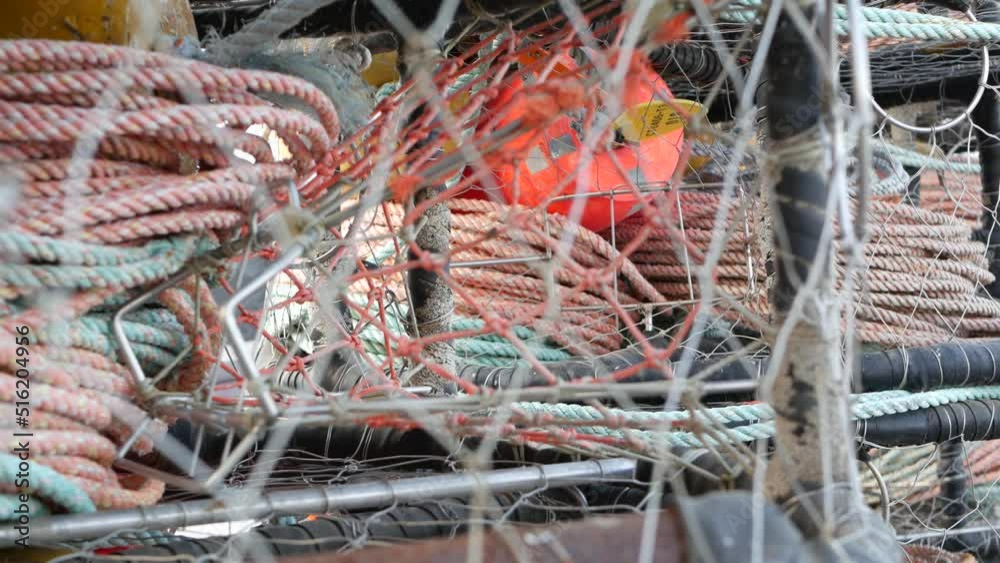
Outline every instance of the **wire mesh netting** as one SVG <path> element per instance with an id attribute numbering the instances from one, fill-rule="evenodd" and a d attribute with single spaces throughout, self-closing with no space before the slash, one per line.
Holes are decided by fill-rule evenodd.
<path id="1" fill-rule="evenodd" d="M 172 41 L 160 51 L 29 38 L 0 41 L 0 184 L 9 196 L 0 237 L 0 361 L 3 540 L 15 562 L 40 554 L 56 561 L 267 561 L 320 552 L 353 552 L 342 557 L 402 557 L 395 544 L 449 538 L 409 547 L 412 557 L 648 561 L 946 561 L 998 557 L 997 504 L 1000 323 L 993 238 L 1000 126 L 990 47 L 1000 36 L 992 5 L 720 2 L 355 2 L 343 20 L 342 2 L 193 0 L 190 6 L 206 38 Z"/>

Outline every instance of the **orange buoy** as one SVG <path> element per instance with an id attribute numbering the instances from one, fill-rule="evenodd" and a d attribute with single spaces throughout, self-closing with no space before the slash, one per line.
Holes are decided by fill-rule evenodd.
<path id="1" fill-rule="evenodd" d="M 642 55 L 635 55 L 626 79 L 622 102 L 626 111 L 614 121 L 615 142 L 601 143 L 589 156 L 580 149 L 583 145 L 577 125 L 569 115 L 560 116 L 543 130 L 530 131 L 508 142 L 502 152 L 507 158 L 490 159 L 494 181 L 502 198 L 509 203 L 535 207 L 546 205 L 550 212 L 569 215 L 576 199 L 582 199 L 581 225 L 593 231 L 602 231 L 639 210 L 642 198 L 629 189 L 630 185 L 664 184 L 672 178 L 680 157 L 684 135 L 684 119 L 669 102 L 672 97 L 667 86 Z M 503 114 L 503 118 L 490 121 L 490 129 L 500 129 L 539 109 L 528 105 L 538 103 L 532 96 L 519 96 L 524 80 L 519 76 L 504 86 L 486 107 L 487 111 Z M 575 63 L 567 55 L 558 60 L 554 75 L 577 74 Z M 491 190 L 484 181 L 466 196 L 483 197 Z M 472 175 L 472 169 L 466 169 L 466 176 Z"/>

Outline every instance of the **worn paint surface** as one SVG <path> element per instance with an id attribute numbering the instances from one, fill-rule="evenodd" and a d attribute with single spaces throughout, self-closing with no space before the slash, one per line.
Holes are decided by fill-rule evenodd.
<path id="1" fill-rule="evenodd" d="M 490 563 L 514 563 L 524 561 L 535 563 L 601 563 L 638 561 L 643 527 L 643 515 L 592 518 L 581 521 L 543 527 L 509 529 L 503 534 L 491 532 L 485 534 L 482 561 Z M 437 563 L 465 563 L 469 556 L 469 536 L 465 535 L 454 539 L 448 538 L 384 548 L 370 548 L 341 555 L 321 554 L 297 558 L 282 559 L 279 563 L 373 563 L 387 561 L 398 563 L 432 562 Z M 687 560 L 685 533 L 679 518 L 671 511 L 663 511 L 656 529 L 653 563 L 679 563 Z"/>
<path id="2" fill-rule="evenodd" d="M 0 36 L 6 39 L 37 39 L 78 40 L 109 44 L 126 45 L 147 49 L 155 45 L 162 34 L 176 37 L 196 35 L 193 18 L 187 0 L 21 0 L 6 3 L 4 17 L 0 21 Z"/>

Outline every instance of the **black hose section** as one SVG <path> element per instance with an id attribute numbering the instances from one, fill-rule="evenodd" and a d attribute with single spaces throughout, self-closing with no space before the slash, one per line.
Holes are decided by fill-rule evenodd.
<path id="1" fill-rule="evenodd" d="M 418 430 L 407 431 L 351 427 L 309 428 L 297 428 L 285 450 L 306 452 L 317 458 L 364 460 L 369 467 L 377 467 L 380 459 L 400 470 L 450 470 L 454 460 L 447 450 L 425 432 Z M 687 492 L 691 494 L 701 494 L 724 488 L 742 488 L 749 485 L 748 476 L 741 471 L 729 476 L 730 470 L 742 467 L 731 460 L 727 462 L 720 460 L 718 452 L 704 449 L 674 448 L 674 455 L 684 460 L 684 467 L 694 466 L 701 469 L 702 473 L 686 471 L 684 475 Z M 536 449 L 517 444 L 502 442 L 494 447 L 493 468 L 500 469 L 535 464 L 547 465 L 580 461 L 578 456 L 552 448 Z M 201 441 L 202 460 L 213 466 L 221 460 L 227 434 L 206 432 Z M 181 420 L 171 428 L 171 434 L 184 445 L 192 449 L 198 432 L 188 421 Z M 635 478 L 638 483 L 648 483 L 652 473 L 652 464 L 639 461 Z M 479 448 L 479 438 L 465 439 L 465 446 L 474 449 Z M 705 474 L 723 476 L 722 480 L 706 479 Z M 637 505 L 636 501 L 625 503 L 630 506 Z M 160 466 L 164 471 L 172 468 Z"/>
<path id="2" fill-rule="evenodd" d="M 893 390 L 924 391 L 947 387 L 1000 384 L 1000 339 L 946 343 L 934 346 L 866 352 L 860 360 L 860 392 Z M 639 348 L 634 347 L 596 358 L 580 358 L 545 364 L 546 369 L 560 382 L 582 379 L 604 377 L 644 363 L 647 359 Z M 484 366 L 466 365 L 458 373 L 462 379 L 484 388 L 503 389 L 552 385 L 544 374 L 527 365 L 497 368 Z M 694 360 L 688 373 L 708 373 L 703 382 L 723 382 L 756 379 L 767 370 L 769 358 L 751 358 L 720 364 L 723 360 L 707 358 Z M 617 381 L 624 383 L 664 381 L 679 365 L 675 363 L 667 369 L 645 367 Z"/>
<path id="3" fill-rule="evenodd" d="M 939 449 L 938 473 L 940 490 L 937 499 L 944 504 L 942 509 L 943 515 L 942 527 L 950 530 L 965 527 L 965 517 L 968 513 L 969 507 L 966 498 L 968 490 L 969 474 L 966 468 L 966 460 L 965 456 L 966 444 L 961 440 L 942 442 Z"/>
<path id="4" fill-rule="evenodd" d="M 904 166 L 904 170 L 910 177 L 906 191 L 903 197 L 903 203 L 916 207 L 920 207 L 920 193 L 921 171 L 918 167 L 908 166 Z"/>
<path id="5" fill-rule="evenodd" d="M 943 542 L 937 538 L 929 544 L 937 546 L 954 553 L 969 553 L 979 558 L 980 561 L 997 561 L 1000 557 L 1000 537 L 994 529 L 986 531 L 973 531 L 967 532 L 960 530 L 949 530 Z"/>
<path id="6" fill-rule="evenodd" d="M 419 462 L 437 457 L 437 463 L 442 463 L 449 453 L 438 441 L 422 430 L 401 430 L 389 428 L 372 428 L 357 426 L 330 426 L 326 427 L 298 427 L 291 435 L 285 447 L 286 451 L 300 451 L 330 459 L 353 459 L 376 460 L 394 458 L 395 464 L 402 458 L 413 459 L 412 468 L 425 467 Z M 217 466 L 228 452 L 226 446 L 234 446 L 241 436 L 237 435 L 230 437 L 230 433 L 196 425 L 182 418 L 170 427 L 170 435 L 210 466 Z M 164 458 L 154 464 L 161 470 L 180 474 L 178 468 L 174 467 Z M 262 448 L 269 440 L 266 434 L 257 441 Z M 247 456 L 254 455 L 252 450 Z"/>
<path id="7" fill-rule="evenodd" d="M 424 430 L 405 430 L 351 426 L 300 427 L 293 432 L 284 449 L 290 456 L 299 451 L 315 459 L 364 461 L 367 467 L 391 466 L 401 470 L 450 470 L 455 460 L 452 453 Z M 182 445 L 198 455 L 208 466 L 215 467 L 222 461 L 228 440 L 234 445 L 240 436 L 229 437 L 229 433 L 195 426 L 183 418 L 171 427 L 170 434 Z M 552 448 L 538 449 L 502 442 L 495 446 L 493 464 L 498 469 L 522 466 L 526 463 L 537 464 L 552 464 L 579 461 L 579 457 Z M 158 469 L 182 476 L 182 471 L 163 459 L 146 461 Z M 479 447 L 480 438 L 467 438 L 462 441 L 465 446 L 475 449 Z M 258 446 L 263 447 L 267 442 L 267 435 L 258 440 Z M 246 458 L 252 457 L 255 452 L 251 449 Z"/>
<path id="8" fill-rule="evenodd" d="M 224 556 L 229 560 L 257 560 L 264 552 L 275 558 L 337 551 L 356 543 L 411 541 L 456 535 L 466 531 L 468 522 L 475 516 L 475 508 L 465 499 L 455 498 L 396 507 L 390 510 L 362 511 L 339 515 L 319 517 L 292 525 L 274 525 L 262 526 L 236 536 L 181 540 L 159 545 L 135 548 L 119 554 L 86 560 L 98 563 L 136 563 L 153 560 L 162 563 L 186 561 L 211 554 Z M 559 521 L 579 519 L 592 512 L 609 513 L 633 511 L 646 499 L 646 491 L 640 488 L 602 484 L 591 486 L 555 489 L 527 497 L 516 493 L 493 495 L 494 505 L 480 512 L 479 518 L 495 521 L 501 516 L 508 522 L 523 524 L 548 524 Z"/>
<path id="9" fill-rule="evenodd" d="M 932 346 L 864 353 L 861 364 L 862 391 L 880 391 L 898 389 L 913 391 L 923 391 L 956 386 L 990 385 L 1000 382 L 1000 369 L 997 364 L 1000 359 L 1000 340 L 978 341 L 948 343 Z"/>
<path id="10" fill-rule="evenodd" d="M 680 43 L 655 49 L 649 55 L 649 60 L 654 69 L 665 78 L 681 77 L 692 83 L 701 84 L 710 84 L 724 74 L 723 64 L 716 50 L 709 45 L 698 43 Z"/>
<path id="11" fill-rule="evenodd" d="M 770 212 L 775 221 L 774 249 L 775 279 L 771 304 L 772 312 L 782 314 L 790 310 L 801 285 L 814 267 L 823 268 L 821 275 L 827 275 L 829 266 L 827 256 L 830 249 L 822 242 L 828 202 L 829 184 L 816 161 L 801 157 L 785 158 L 776 174 L 779 181 L 773 186 L 777 207 Z M 807 142 L 815 140 L 815 132 L 822 117 L 823 105 L 820 96 L 820 67 L 804 35 L 787 15 L 782 15 L 778 20 L 773 42 L 766 59 L 767 81 L 764 85 L 765 105 L 767 112 L 767 134 L 773 150 L 798 138 Z"/>
<path id="12" fill-rule="evenodd" d="M 968 441 L 992 440 L 1000 438 L 1000 424 L 996 419 L 1000 411 L 1000 400 L 992 399 L 963 401 L 907 412 L 888 415 L 857 422 L 857 433 L 865 442 L 882 447 L 912 446 L 925 444 L 940 443 L 960 439 Z"/>
<path id="13" fill-rule="evenodd" d="M 1000 384 L 1000 339 L 969 342 L 956 342 L 927 347 L 868 352 L 860 360 L 860 389 L 869 392 L 899 389 L 917 392 L 941 388 Z M 449 461 L 450 453 L 428 434 L 420 430 L 404 430 L 347 426 L 302 427 L 295 430 L 287 447 L 331 459 L 360 459 L 368 461 L 410 459 L 413 467 L 437 467 Z M 645 358 L 640 349 L 631 348 L 600 358 L 570 360 L 545 365 L 560 381 L 605 376 L 644 362 Z M 528 366 L 500 368 L 467 365 L 458 372 L 466 380 L 486 388 L 511 388 L 549 385 L 548 379 Z M 207 428 L 199 435 L 199 428 L 182 419 L 172 426 L 171 434 L 211 466 L 219 464 L 228 439 L 229 433 Z M 706 378 L 707 382 L 753 380 L 767 370 L 768 358 L 731 362 Z M 554 463 L 570 459 L 551 450 L 541 450 L 501 444 L 494 453 L 496 461 L 533 459 L 537 462 Z M 621 382 L 663 381 L 667 375 L 664 370 L 644 367 Z M 695 361 L 690 373 L 714 369 L 717 360 L 701 359 Z M 164 461 L 158 465 L 164 470 L 178 472 Z M 907 420 L 923 414 L 905 413 Z M 922 424 L 911 420 L 908 425 L 923 428 Z M 880 425 L 888 425 L 893 418 L 887 417 Z M 259 443 L 266 443 L 266 435 Z"/>
<path id="14" fill-rule="evenodd" d="M 978 87 L 981 70 L 983 65 L 981 49 L 957 46 L 949 46 L 941 52 L 929 52 L 904 45 L 872 51 L 871 60 L 873 96 L 882 108 L 886 108 L 930 101 L 953 100 L 969 100 Z M 706 117 L 714 122 L 735 120 L 734 109 L 739 107 L 738 92 L 730 86 L 718 91 L 706 109 Z M 673 92 L 681 97 L 702 101 L 710 89 L 707 84 L 703 84 L 678 76 L 664 73 Z M 849 57 L 841 63 L 840 75 L 843 91 L 851 93 L 852 72 Z M 1000 61 L 1000 50 L 993 47 L 990 56 L 990 67 L 995 69 Z M 990 83 L 996 83 L 998 73 L 994 72 Z M 920 68 L 922 72 L 914 72 L 914 68 Z"/>

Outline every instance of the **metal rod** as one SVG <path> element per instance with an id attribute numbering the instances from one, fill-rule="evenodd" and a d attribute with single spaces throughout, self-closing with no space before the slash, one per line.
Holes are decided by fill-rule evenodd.
<path id="1" fill-rule="evenodd" d="M 139 296 L 119 309 L 112 319 L 112 332 L 120 351 L 122 359 L 128 368 L 132 379 L 132 383 L 136 392 L 143 401 L 147 401 L 152 395 L 156 391 L 146 377 L 139 361 L 125 333 L 123 323 L 124 318 L 145 304 L 164 291 L 177 285 L 190 274 L 186 269 L 164 281 L 152 289 Z"/>
<path id="2" fill-rule="evenodd" d="M 308 240 L 296 243 L 282 256 L 252 281 L 237 291 L 221 309 L 220 314 L 224 326 L 224 330 L 231 344 L 243 376 L 247 379 L 249 389 L 259 401 L 264 413 L 270 418 L 276 418 L 280 412 L 272 396 L 269 388 L 264 382 L 245 340 L 242 337 L 236 312 L 240 303 L 268 283 L 303 254 L 308 245 Z"/>
<path id="3" fill-rule="evenodd" d="M 636 466 L 635 460 L 616 458 L 610 459 L 537 466 L 478 473 L 473 472 L 317 488 L 264 493 L 260 497 L 220 502 L 217 498 L 164 504 L 142 508 L 46 518 L 32 521 L 31 536 L 35 544 L 62 542 L 69 538 L 80 539 L 95 539 L 126 529 L 168 529 L 225 522 L 231 520 L 234 513 L 251 520 L 284 515 L 323 514 L 334 511 L 354 510 L 437 499 L 466 496 L 481 488 L 497 493 L 531 490 L 541 487 L 564 487 L 604 480 L 620 481 L 633 479 Z M 12 546 L 19 536 L 12 527 L 0 529 L 0 546 Z"/>
<path id="4" fill-rule="evenodd" d="M 549 256 L 541 255 L 529 256 L 492 259 L 474 260 L 454 262 L 449 265 L 449 269 L 464 268 L 472 268 L 485 267 L 497 265 L 517 264 L 549 261 Z"/>
<path id="5" fill-rule="evenodd" d="M 944 529 L 910 534 L 898 535 L 897 539 L 901 544 L 912 543 L 916 543 L 922 540 L 938 539 L 961 534 L 976 534 L 980 533 L 987 534 L 996 534 L 1000 523 L 996 524 L 990 524 L 966 527 L 958 531 L 951 529 Z"/>

